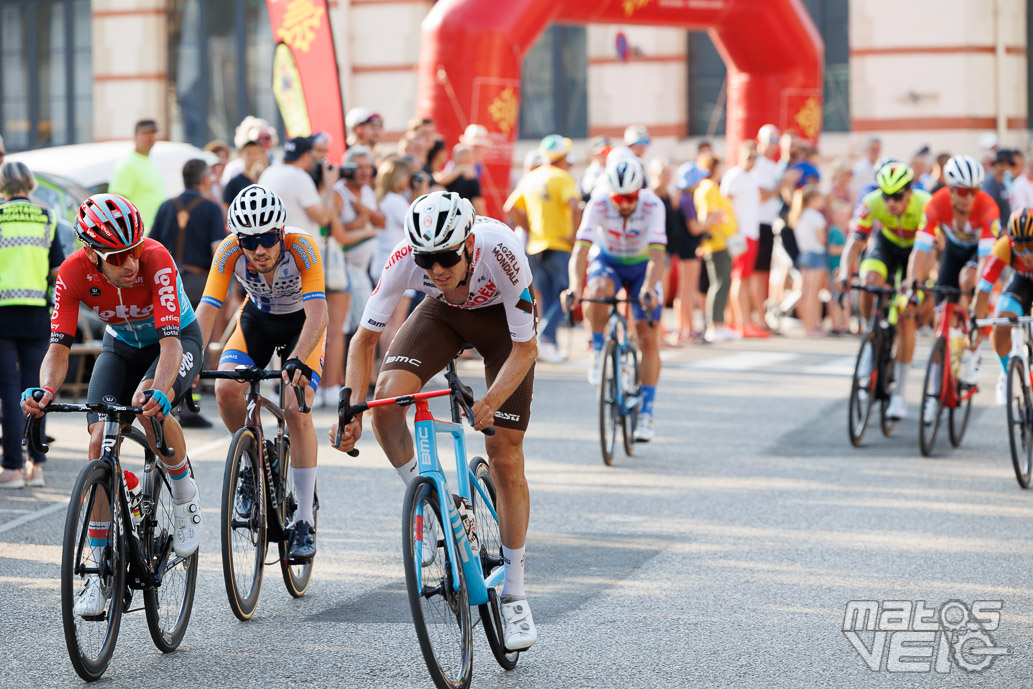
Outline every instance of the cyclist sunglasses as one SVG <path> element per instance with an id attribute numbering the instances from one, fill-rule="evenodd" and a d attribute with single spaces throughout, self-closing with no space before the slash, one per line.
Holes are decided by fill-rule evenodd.
<path id="1" fill-rule="evenodd" d="M 1025 255 L 1029 255 L 1033 254 L 1033 241 L 1029 241 L 1021 242 L 1013 240 L 1013 248 L 1015 252 Z"/>
<path id="2" fill-rule="evenodd" d="M 899 201 L 903 200 L 908 190 L 909 189 L 905 189 L 892 194 L 882 193 L 884 200 L 890 200 Z"/>
<path id="3" fill-rule="evenodd" d="M 142 253 L 144 247 L 142 241 L 129 248 L 117 251 L 112 251 L 104 252 L 94 249 L 95 253 L 111 266 L 119 267 L 124 263 L 127 258 L 131 257 L 135 259 L 139 259 Z"/>
<path id="4" fill-rule="evenodd" d="M 241 247 L 249 251 L 255 251 L 261 246 L 268 249 L 273 247 L 280 242 L 281 236 L 279 231 L 272 231 L 257 235 L 237 235 L 238 242 Z"/>
<path id="5" fill-rule="evenodd" d="M 628 205 L 635 204 L 638 199 L 638 191 L 626 194 L 611 194 L 610 197 L 612 201 L 615 205 Z"/>
<path id="6" fill-rule="evenodd" d="M 964 198 L 977 194 L 979 190 L 978 188 L 956 187 L 951 187 L 951 191 L 959 196 L 959 197 Z"/>
<path id="7" fill-rule="evenodd" d="M 436 262 L 444 268 L 449 268 L 454 266 L 459 263 L 462 258 L 462 250 L 464 245 L 459 250 L 428 253 L 413 253 L 413 259 L 420 268 L 428 270 L 432 269 Z"/>

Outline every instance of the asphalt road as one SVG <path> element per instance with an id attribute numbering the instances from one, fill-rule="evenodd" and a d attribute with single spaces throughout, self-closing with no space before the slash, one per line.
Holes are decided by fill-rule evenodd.
<path id="1" fill-rule="evenodd" d="M 533 416 L 525 447 L 532 502 L 526 569 L 529 598 L 541 637 L 511 673 L 500 670 L 476 627 L 474 687 L 777 687 L 1028 686 L 1033 680 L 1033 528 L 1033 496 L 1017 487 L 1010 464 L 1003 411 L 992 404 L 996 361 L 984 363 L 983 384 L 962 449 L 951 449 L 942 428 L 935 458 L 921 459 L 917 445 L 917 403 L 927 345 L 920 346 L 909 390 L 912 416 L 887 440 L 873 423 L 861 449 L 848 444 L 845 402 L 857 339 L 778 339 L 667 350 L 656 410 L 658 439 L 606 468 L 600 460 L 594 391 L 584 381 L 584 362 L 538 366 Z M 217 531 L 219 494 L 228 435 L 221 428 L 187 434 L 201 489 L 207 528 L 201 548 L 201 573 L 192 619 L 181 650 L 163 657 L 150 642 L 142 612 L 127 616 L 103 687 L 192 686 L 431 687 L 409 616 L 400 551 L 402 484 L 368 435 L 357 459 L 320 447 L 320 527 L 315 575 L 307 596 L 295 601 L 285 593 L 277 567 L 268 567 L 255 618 L 238 623 L 226 604 Z M 55 417 L 46 488 L 0 493 L 0 687 L 61 687 L 81 684 L 67 659 L 59 612 L 59 568 L 65 502 L 86 451 L 81 421 Z M 882 636 L 886 650 L 871 670 L 843 630 L 845 605 L 852 600 L 922 601 L 934 611 L 947 601 L 1002 601 L 999 628 L 989 632 L 997 646 L 1010 649 L 981 672 L 965 671 L 935 637 Z M 874 631 L 858 632 L 864 651 L 881 642 Z M 478 362 L 464 362 L 461 371 L 469 381 L 479 380 Z M 889 672 L 903 653 L 917 672 Z M 332 415 L 317 410 L 315 418 L 323 439 Z M 203 405 L 214 419 L 213 399 Z M 984 657 L 968 655 L 970 667 Z"/>

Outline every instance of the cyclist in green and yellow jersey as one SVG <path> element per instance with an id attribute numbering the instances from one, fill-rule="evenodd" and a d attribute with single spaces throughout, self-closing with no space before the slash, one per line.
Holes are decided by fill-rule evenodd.
<path id="1" fill-rule="evenodd" d="M 925 224 L 925 208 L 931 197 L 927 192 L 912 188 L 915 172 L 903 163 L 893 162 L 882 166 L 876 173 L 877 189 L 864 196 L 857 208 L 851 223 L 851 235 L 845 248 L 837 281 L 844 291 L 860 254 L 867 243 L 868 249 L 860 265 L 860 280 L 864 285 L 882 287 L 889 282 L 896 286 L 906 273 L 915 235 Z M 908 370 L 913 356 L 916 326 L 916 308 L 909 306 L 901 312 L 896 325 L 898 341 L 895 372 L 896 386 L 887 409 L 887 417 L 900 420 L 906 416 L 907 410 L 904 398 Z M 860 304 L 862 317 L 866 320 L 870 316 L 874 295 L 862 292 Z M 871 236 L 875 228 L 879 231 Z"/>

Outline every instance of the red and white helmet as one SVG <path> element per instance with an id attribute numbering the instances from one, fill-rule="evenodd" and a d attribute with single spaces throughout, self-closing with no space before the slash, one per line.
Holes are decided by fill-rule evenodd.
<path id="1" fill-rule="evenodd" d="M 142 241 L 144 228 L 140 212 L 128 199 L 116 194 L 105 193 L 92 195 L 80 206 L 75 226 L 75 234 L 86 245 L 103 252 L 118 252 L 134 246 Z"/>
<path id="2" fill-rule="evenodd" d="M 413 201 L 407 213 L 405 221 L 406 238 L 415 253 L 433 253 L 454 247 L 462 242 L 470 235 L 476 216 L 472 203 L 455 192 L 442 192 L 438 191 L 423 195 Z"/>

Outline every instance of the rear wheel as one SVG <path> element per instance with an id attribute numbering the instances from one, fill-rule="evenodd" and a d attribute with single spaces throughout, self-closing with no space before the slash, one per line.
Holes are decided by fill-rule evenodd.
<path id="1" fill-rule="evenodd" d="M 221 534 L 224 581 L 231 609 L 237 618 L 245 622 L 252 616 L 260 593 L 267 542 L 264 501 L 265 491 L 261 460 L 261 451 L 254 433 L 248 427 L 237 430 L 231 442 L 224 474 L 221 522 Z"/>
<path id="2" fill-rule="evenodd" d="M 874 370 L 875 360 L 875 335 L 870 332 L 863 337 L 855 365 L 848 407 L 848 431 L 851 442 L 855 447 L 860 445 L 869 421 L 877 382 Z"/>
<path id="3" fill-rule="evenodd" d="M 621 377 L 622 388 L 625 405 L 632 399 L 636 400 L 634 404 L 626 413 L 621 415 L 621 423 L 623 442 L 626 455 L 632 456 L 634 449 L 634 430 L 637 424 L 642 401 L 638 398 L 642 391 L 639 382 L 639 361 L 638 352 L 634 344 L 628 342 L 621 353 L 619 370 Z"/>
<path id="4" fill-rule="evenodd" d="M 282 531 L 286 534 L 296 518 L 298 503 L 293 475 L 290 467 L 289 438 L 285 436 L 280 446 L 279 457 L 279 464 L 283 498 L 280 511 Z M 290 595 L 296 598 L 303 596 L 307 590 L 311 578 L 314 560 L 302 563 L 292 563 L 288 561 L 287 556 L 289 545 L 285 537 L 278 541 L 279 560 L 284 583 Z M 314 496 L 313 513 L 313 527 L 318 529 L 318 498 Z"/>
<path id="5" fill-rule="evenodd" d="M 617 428 L 621 415 L 617 400 L 617 387 L 619 383 L 617 379 L 618 367 L 616 353 L 616 340 L 608 339 L 601 355 L 599 389 L 599 408 L 600 438 L 603 462 L 607 465 L 612 465 L 617 433 Z"/>
<path id="6" fill-rule="evenodd" d="M 472 490 L 472 503 L 477 531 L 478 553 L 481 563 L 483 576 L 487 580 L 490 575 L 504 565 L 500 532 L 497 517 L 497 505 L 495 488 L 486 460 L 481 457 L 474 457 L 470 462 L 470 470 L 474 479 Z M 489 589 L 489 603 L 479 605 L 478 609 L 487 639 L 494 657 L 503 669 L 510 670 L 516 666 L 519 655 L 519 651 L 511 652 L 506 650 L 502 633 L 500 597 L 502 586 L 501 581 L 498 586 Z"/>
<path id="7" fill-rule="evenodd" d="M 919 409 L 919 442 L 922 455 L 927 457 L 931 455 L 942 414 L 943 404 L 943 385 L 945 377 L 946 339 L 941 336 L 935 339 L 927 365 L 924 379 L 922 403 Z"/>
<path id="8" fill-rule="evenodd" d="M 1029 488 L 1033 466 L 1033 439 L 1030 434 L 1033 430 L 1033 413 L 1026 369 L 1020 357 L 1012 357 L 1008 366 L 1007 391 L 1007 415 L 1011 453 L 1017 481 L 1023 489 Z"/>
<path id="9" fill-rule="evenodd" d="M 118 637 L 123 608 L 126 566 L 124 540 L 120 511 L 113 495 L 113 481 L 110 464 L 103 460 L 94 460 L 83 468 L 71 493 L 64 531 L 61 573 L 61 606 L 65 640 L 71 661 L 78 675 L 87 682 L 101 678 L 109 663 Z M 84 594 L 88 581 L 92 587 L 99 585 L 108 597 L 105 609 L 97 616 L 83 617 L 75 614 L 74 607 L 80 596 Z M 89 536 L 90 522 L 102 521 L 101 516 L 109 522 L 107 541 L 102 545 L 92 545 Z"/>
<path id="10" fill-rule="evenodd" d="M 454 567 L 444 539 L 452 540 L 453 552 L 459 552 L 451 526 L 441 517 L 438 493 L 433 483 L 422 477 L 411 482 L 406 493 L 403 517 L 403 556 L 408 597 L 414 624 L 423 656 L 432 679 L 439 689 L 467 689 L 472 675 L 472 627 L 470 606 L 464 573 L 460 562 Z M 453 570 L 458 573 L 458 581 Z"/>

